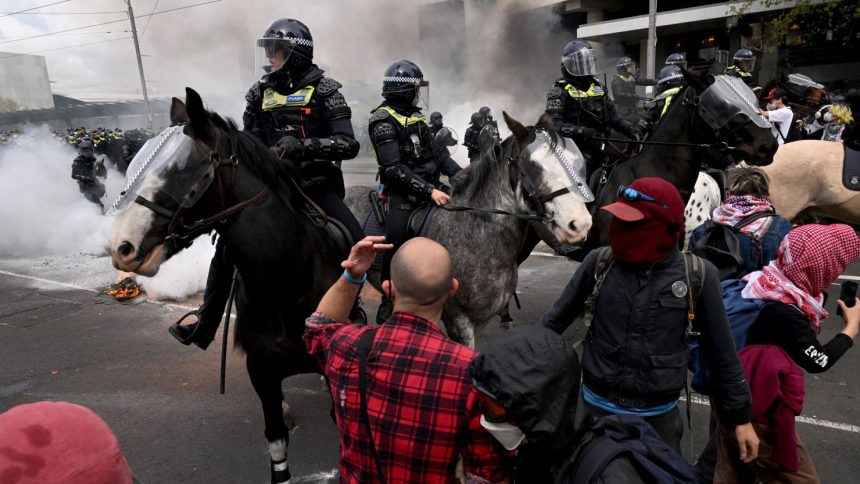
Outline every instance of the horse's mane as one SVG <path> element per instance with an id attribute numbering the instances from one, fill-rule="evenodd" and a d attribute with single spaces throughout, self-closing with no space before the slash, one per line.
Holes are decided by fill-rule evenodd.
<path id="1" fill-rule="evenodd" d="M 451 179 L 453 191 L 455 197 L 462 197 L 468 200 L 479 201 L 487 191 L 497 192 L 499 187 L 491 182 L 501 174 L 506 175 L 506 173 L 502 173 L 502 165 L 499 161 L 495 149 L 488 149 L 482 151 L 478 160 L 472 163 L 459 174 Z"/>
<path id="2" fill-rule="evenodd" d="M 279 190 L 289 196 L 292 183 L 283 183 L 291 178 L 295 180 L 299 179 L 297 167 L 290 161 L 279 159 L 255 136 L 238 129 L 237 123 L 230 118 L 224 118 L 214 112 L 208 112 L 211 121 L 218 128 L 226 132 L 236 144 L 236 154 L 242 164 L 265 184 L 274 190 Z"/>

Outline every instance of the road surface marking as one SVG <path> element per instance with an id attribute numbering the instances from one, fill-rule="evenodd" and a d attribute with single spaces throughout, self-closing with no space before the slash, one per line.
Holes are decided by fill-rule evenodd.
<path id="1" fill-rule="evenodd" d="M 84 287 L 73 284 L 60 282 L 28 275 L 11 272 L 10 271 L 0 270 L 0 274 L 41 282 L 53 284 L 69 288 L 98 293 L 100 291 L 93 289 Z"/>

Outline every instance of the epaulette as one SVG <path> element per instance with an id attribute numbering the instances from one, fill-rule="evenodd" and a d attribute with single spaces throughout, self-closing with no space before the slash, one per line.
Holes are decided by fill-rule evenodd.
<path id="1" fill-rule="evenodd" d="M 558 98 L 562 96 L 563 92 L 562 88 L 558 86 L 554 86 L 548 91 L 547 96 L 547 98 L 550 99 Z"/>
<path id="2" fill-rule="evenodd" d="M 373 112 L 372 116 L 369 118 L 368 123 L 369 124 L 387 119 L 390 116 L 389 113 L 382 109 L 378 109 Z"/>
<path id="3" fill-rule="evenodd" d="M 327 96 L 331 94 L 337 90 L 342 87 L 342 84 L 335 80 L 331 78 L 327 77 L 322 77 L 317 86 L 316 90 L 319 94 L 323 96 Z"/>

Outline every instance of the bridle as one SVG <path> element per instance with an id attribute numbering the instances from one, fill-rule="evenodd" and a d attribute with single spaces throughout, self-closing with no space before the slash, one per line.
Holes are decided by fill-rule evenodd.
<path id="1" fill-rule="evenodd" d="M 152 248 L 162 243 L 171 245 L 174 251 L 188 247 L 195 238 L 204 233 L 210 232 L 216 224 L 225 223 L 229 217 L 260 201 L 267 195 L 269 188 L 264 184 L 256 194 L 247 199 L 228 206 L 225 200 L 226 193 L 232 193 L 236 185 L 239 161 L 236 151 L 238 141 L 235 135 L 231 133 L 228 139 L 230 156 L 225 158 L 220 155 L 220 148 L 223 132 L 218 129 L 214 150 L 201 142 L 208 152 L 208 161 L 212 164 L 214 181 L 217 185 L 217 192 L 221 210 L 214 215 L 196 220 L 189 224 L 185 224 L 184 215 L 188 208 L 177 203 L 177 207 L 173 209 L 166 207 L 139 195 L 135 198 L 134 202 L 152 210 L 156 215 L 169 220 L 167 234 L 159 239 L 153 239 L 148 245 L 145 238 L 138 250 L 137 259 L 143 260 Z M 229 177 L 223 174 L 226 169 L 231 170 Z M 225 181 L 229 181 L 229 188 L 225 188 Z"/>

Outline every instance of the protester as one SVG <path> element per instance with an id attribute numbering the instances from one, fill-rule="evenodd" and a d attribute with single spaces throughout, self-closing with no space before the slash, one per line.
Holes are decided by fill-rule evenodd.
<path id="1" fill-rule="evenodd" d="M 453 482 L 458 459 L 462 456 L 466 473 L 493 482 L 507 482 L 513 458 L 481 425 L 476 393 L 466 369 L 476 355 L 472 349 L 448 340 L 439 326 L 443 305 L 458 289 L 449 253 L 440 245 L 426 238 L 415 238 L 402 245 L 392 260 L 391 280 L 383 282 L 383 289 L 394 303 L 393 314 L 377 329 L 345 322 L 353 301 L 377 253 L 391 248 L 382 237 L 367 237 L 354 246 L 347 260 L 342 263 L 345 271 L 320 301 L 317 311 L 307 320 L 304 340 L 311 355 L 316 358 L 329 382 L 339 434 L 341 482 Z"/>
<path id="2" fill-rule="evenodd" d="M 512 329 L 493 341 L 489 349 L 474 359 L 468 370 L 477 390 L 483 413 L 481 423 L 506 448 L 517 449 L 517 463 L 514 480 L 518 484 L 559 482 L 574 477 L 562 475 L 562 471 L 571 470 L 564 465 L 576 452 L 581 437 L 591 420 L 577 413 L 580 384 L 580 365 L 576 353 L 567 349 L 561 336 L 542 326 L 527 326 Z M 598 482 L 614 483 L 621 482 L 630 483 L 645 482 L 638 478 L 639 473 L 627 456 L 623 455 L 612 460 L 603 471 Z"/>
<path id="3" fill-rule="evenodd" d="M 125 484 L 133 482 L 132 474 L 114 434 L 105 422 L 91 410 L 81 406 L 65 402 L 49 402 L 45 401 L 17 406 L 0 415 L 0 482 L 20 484 L 85 484 L 100 483 Z"/>
<path id="4" fill-rule="evenodd" d="M 785 90 L 781 88 L 775 88 L 770 91 L 768 96 L 763 99 L 770 101 L 767 105 L 767 110 L 760 109 L 762 115 L 772 123 L 772 132 L 777 141 L 780 146 L 789 141 L 793 123 L 793 111 L 786 105 L 787 99 L 787 94 Z"/>
<path id="5" fill-rule="evenodd" d="M 684 204 L 676 188 L 661 178 L 641 178 L 619 191 L 619 201 L 601 208 L 614 215 L 609 229 L 610 261 L 601 260 L 601 248 L 588 255 L 552 308 L 540 319 L 542 324 L 561 334 L 588 305 L 592 305 L 593 317 L 583 346 L 583 394 L 587 409 L 597 417 L 609 414 L 632 414 L 644 418 L 670 446 L 679 452 L 683 428 L 677 401 L 687 379 L 689 311 L 694 313 L 696 325 L 719 388 L 715 398 L 719 418 L 734 430 L 745 462 L 755 459 L 758 441 L 750 423 L 750 396 L 734 345 L 721 299 L 716 269 L 710 263 L 696 258 L 688 259 L 676 248 L 684 227 Z M 598 263 L 602 265 L 599 286 L 596 281 Z M 699 275 L 695 267 L 703 267 L 703 274 Z"/>
<path id="6" fill-rule="evenodd" d="M 739 167 L 730 170 L 726 187 L 727 198 L 712 214 L 712 222 L 730 227 L 741 224 L 746 219 L 756 214 L 768 213 L 773 215 L 756 219 L 733 231 L 739 243 L 740 255 L 747 273 L 759 270 L 776 258 L 778 248 L 783 238 L 793 228 L 789 221 L 775 214 L 775 210 L 769 197 L 769 178 L 763 170 L 753 167 Z M 707 223 L 699 226 L 692 232 L 688 245 L 692 252 L 699 242 L 707 233 Z"/>

